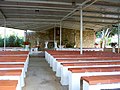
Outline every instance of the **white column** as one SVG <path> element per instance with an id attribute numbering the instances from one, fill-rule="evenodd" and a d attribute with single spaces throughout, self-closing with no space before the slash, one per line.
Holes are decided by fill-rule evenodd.
<path id="1" fill-rule="evenodd" d="M 6 49 L 6 19 L 4 19 L 4 52 Z"/>
<path id="2" fill-rule="evenodd" d="M 54 27 L 54 49 L 57 49 L 57 45 L 56 36 L 56 24 Z"/>
<path id="3" fill-rule="evenodd" d="M 28 40 L 27 39 L 27 30 L 25 30 L 24 33 L 24 41 Z"/>
<path id="4" fill-rule="evenodd" d="M 119 39 L 120 33 L 120 22 L 118 25 L 118 54 L 120 51 L 119 52 L 120 45 L 120 37 Z"/>
<path id="5" fill-rule="evenodd" d="M 60 22 L 60 48 L 61 50 L 61 46 L 62 36 L 62 22 Z"/>
<path id="6" fill-rule="evenodd" d="M 83 12 L 82 14 L 83 11 L 81 6 L 80 11 L 80 54 L 83 54 Z"/>
<path id="7" fill-rule="evenodd" d="M 56 40 L 56 24 L 54 27 L 54 44 Z"/>
<path id="8" fill-rule="evenodd" d="M 74 48 L 76 48 L 76 30 L 74 30 L 74 41 L 75 43 Z"/>

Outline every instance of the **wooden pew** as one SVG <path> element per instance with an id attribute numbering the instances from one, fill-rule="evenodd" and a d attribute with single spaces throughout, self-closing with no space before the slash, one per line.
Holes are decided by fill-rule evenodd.
<path id="1" fill-rule="evenodd" d="M 107 60 L 108 59 L 112 60 L 117 59 L 118 60 L 119 59 L 120 61 L 120 57 L 112 56 L 103 56 L 105 57 L 97 56 L 74 56 L 76 55 L 70 56 L 71 55 L 67 56 L 54 56 L 51 58 L 50 59 L 50 65 L 52 68 L 54 72 L 55 70 L 55 66 L 57 61 L 55 60 L 58 59 L 83 59 L 87 60 L 91 59 L 95 59 L 98 60 L 96 59 L 103 60 L 101 59 Z"/>
<path id="2" fill-rule="evenodd" d="M 20 69 L 24 68 L 24 64 L 0 64 L 0 70 L 9 69 Z"/>
<path id="3" fill-rule="evenodd" d="M 22 71 L 23 70 L 0 70 L 0 80 L 18 80 L 18 84 L 19 88 L 21 87 L 22 88 L 24 85 L 24 77 Z M 20 90 L 21 90 L 22 89 L 20 89 Z"/>
<path id="4" fill-rule="evenodd" d="M 1 57 L 0 58 L 0 64 L 24 64 L 25 66 L 25 72 L 27 72 L 28 65 L 29 61 L 29 57 L 25 56 L 20 56 L 22 57 L 18 56 L 9 56 L 5 57 L 7 56 L 3 56 Z"/>
<path id="5" fill-rule="evenodd" d="M 0 90 L 21 90 L 19 86 L 18 85 L 18 80 L 0 80 Z"/>
<path id="6" fill-rule="evenodd" d="M 27 72 L 27 69 L 29 61 L 29 52 L 27 51 L 28 52 L 24 51 L 3 51 L 1 52 L 0 53 L 0 80 L 18 80 L 18 84 L 16 89 L 14 90 L 22 90 L 23 85 L 24 87 L 24 82 L 25 72 Z M 1 87 L 0 89 L 1 90 Z"/>
<path id="7" fill-rule="evenodd" d="M 0 51 L 0 52 L 1 57 L 3 55 L 28 55 L 29 53 L 29 51 Z"/>
<path id="8" fill-rule="evenodd" d="M 25 79 L 26 75 L 25 68 L 24 64 L 0 64 L 0 70 L 20 70 L 21 69 Z"/>
<path id="9" fill-rule="evenodd" d="M 69 78 L 68 80 L 69 76 L 69 72 L 68 69 L 71 68 L 85 68 L 98 67 L 115 67 L 120 66 L 120 62 L 77 62 L 75 63 L 62 63 L 63 66 L 61 68 L 61 84 L 64 85 L 68 85 L 68 84 Z"/>
<path id="10" fill-rule="evenodd" d="M 80 63 L 80 62 L 119 62 L 120 60 L 119 58 L 113 58 L 111 59 L 111 58 L 106 58 L 106 59 L 56 59 L 56 61 L 54 67 L 56 72 L 56 75 L 57 77 L 61 77 L 61 69 L 63 67 L 61 63 L 68 63 L 69 64 L 69 63 L 71 64 L 71 63 L 77 63 L 77 62 Z M 112 60 L 113 59 L 113 60 Z"/>
<path id="11" fill-rule="evenodd" d="M 75 54 L 79 54 L 80 56 L 80 51 L 63 51 L 51 50 L 47 50 L 44 52 L 46 52 L 53 55 L 57 55 L 58 53 L 58 55 L 62 54 L 60 55 L 65 54 L 70 54 L 68 55 L 72 54 L 70 55 Z M 106 54 L 107 52 L 107 56 L 109 54 L 115 54 L 113 52 L 103 51 L 105 52 L 101 51 L 83 51 L 83 54 L 97 54 L 95 55 L 100 54 Z"/>
<path id="12" fill-rule="evenodd" d="M 63 58 L 61 59 L 65 58 L 64 59 L 68 58 L 66 59 L 70 58 L 68 59 L 73 58 L 74 58 L 78 59 L 76 58 L 80 59 L 80 57 L 90 57 L 91 59 L 95 59 L 96 56 L 97 58 L 100 57 L 98 58 L 103 57 L 111 57 L 112 59 L 113 55 L 115 57 L 119 57 L 120 54 L 115 54 L 111 52 L 85 52 L 84 54 L 80 55 L 78 51 L 76 54 L 76 51 L 71 52 L 67 51 L 61 52 L 63 51 L 53 51 L 52 49 L 52 52 L 53 52 L 55 53 L 51 53 L 51 51 L 46 52 L 48 51 L 46 51 L 45 55 L 47 56 L 45 56 L 47 61 L 49 62 L 47 63 L 50 63 L 51 68 L 52 66 L 52 62 L 53 62 L 55 61 L 51 59 L 56 58 L 56 59 Z"/>
<path id="13" fill-rule="evenodd" d="M 52 66 L 53 71 L 55 71 L 57 70 L 53 67 L 56 65 L 57 59 L 83 59 L 87 61 L 88 60 L 92 59 L 96 60 L 94 59 L 99 60 L 104 60 L 102 59 L 107 60 L 108 58 L 112 58 L 108 60 L 112 60 L 110 61 L 114 60 L 113 61 L 117 59 L 119 62 L 120 58 L 120 56 L 119 58 L 120 54 L 116 54 L 109 52 L 84 52 L 84 54 L 83 55 L 79 55 L 78 52 L 75 54 L 76 53 L 72 54 L 73 53 L 69 54 L 71 53 L 67 51 L 66 53 L 65 51 L 63 52 L 59 51 L 61 52 L 56 51 L 58 52 L 54 51 L 52 52 L 45 52 L 47 53 L 45 57 L 47 58 L 45 59 L 49 62 L 47 63 L 50 63 L 51 68 Z M 113 74 L 112 70 L 111 72 L 108 72 L 106 73 Z M 73 88 L 75 89 L 70 89 L 73 90 L 81 90 L 79 89 Z M 106 74 L 104 73 L 102 72 L 102 74 Z M 92 72 L 95 73 L 97 72 Z M 99 72 L 98 74 L 100 74 Z M 62 80 L 61 81 L 62 83 Z"/>
<path id="14" fill-rule="evenodd" d="M 111 90 L 115 89 L 116 90 L 117 89 L 118 90 L 119 87 L 119 90 L 120 90 L 120 75 L 109 75 L 103 76 L 105 75 L 101 76 L 85 76 L 81 77 L 81 81 L 80 79 L 81 85 L 81 89 L 79 90 L 94 90 L 92 89 L 97 90 L 105 90 L 103 89 L 107 90 Z"/>
<path id="15" fill-rule="evenodd" d="M 118 67 L 95 67 L 89 68 L 91 67 L 87 68 L 69 68 L 69 72 L 70 70 L 69 75 L 69 90 L 80 90 L 80 80 L 82 76 L 90 76 L 105 75 L 116 75 L 120 74 L 120 66 Z"/>

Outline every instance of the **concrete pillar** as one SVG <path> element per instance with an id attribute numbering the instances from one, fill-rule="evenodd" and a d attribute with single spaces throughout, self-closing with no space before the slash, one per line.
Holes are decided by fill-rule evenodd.
<path id="1" fill-rule="evenodd" d="M 80 54 L 83 54 L 83 11 L 81 6 L 80 11 Z"/>

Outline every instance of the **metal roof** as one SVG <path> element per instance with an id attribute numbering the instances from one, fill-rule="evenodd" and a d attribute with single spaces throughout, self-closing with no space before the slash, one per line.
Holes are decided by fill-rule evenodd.
<path id="1" fill-rule="evenodd" d="M 77 7 L 87 1 L 87 3 L 82 6 L 87 8 L 84 8 L 83 11 L 83 16 L 84 28 L 92 30 L 98 30 L 106 26 L 118 23 L 120 19 L 120 0 L 0 0 L 0 25 L 3 26 L 4 24 L 4 18 L 6 18 L 6 23 L 7 27 L 9 27 L 27 30 L 34 30 L 39 31 L 46 30 L 52 28 L 56 25 L 59 26 L 59 24 L 62 18 L 72 11 Z M 63 21 L 62 24 L 64 28 L 74 29 L 78 29 L 79 31 L 80 22 L 79 24 L 80 18 L 80 14 L 79 10 L 76 10 L 71 16 Z M 92 2 L 96 2 L 92 4 L 91 4 Z M 88 7 L 85 6 L 89 5 Z"/>

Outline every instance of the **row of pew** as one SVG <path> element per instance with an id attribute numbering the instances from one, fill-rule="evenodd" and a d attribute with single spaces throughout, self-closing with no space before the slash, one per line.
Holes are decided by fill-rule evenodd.
<path id="1" fill-rule="evenodd" d="M 120 54 L 116 53 L 99 51 L 84 51 L 82 55 L 81 55 L 79 51 L 62 51 L 48 50 L 46 51 L 45 52 L 45 57 L 46 61 L 50 64 L 50 66 L 55 73 L 56 71 L 56 77 L 60 77 L 60 81 L 61 85 L 68 85 L 69 89 L 70 90 L 107 90 L 120 88 Z"/>
<path id="2" fill-rule="evenodd" d="M 27 51 L 0 51 L 0 90 L 22 90 L 22 88 L 25 84 L 24 79 L 26 76 L 26 74 L 28 66 L 29 60 L 29 52 Z"/>

